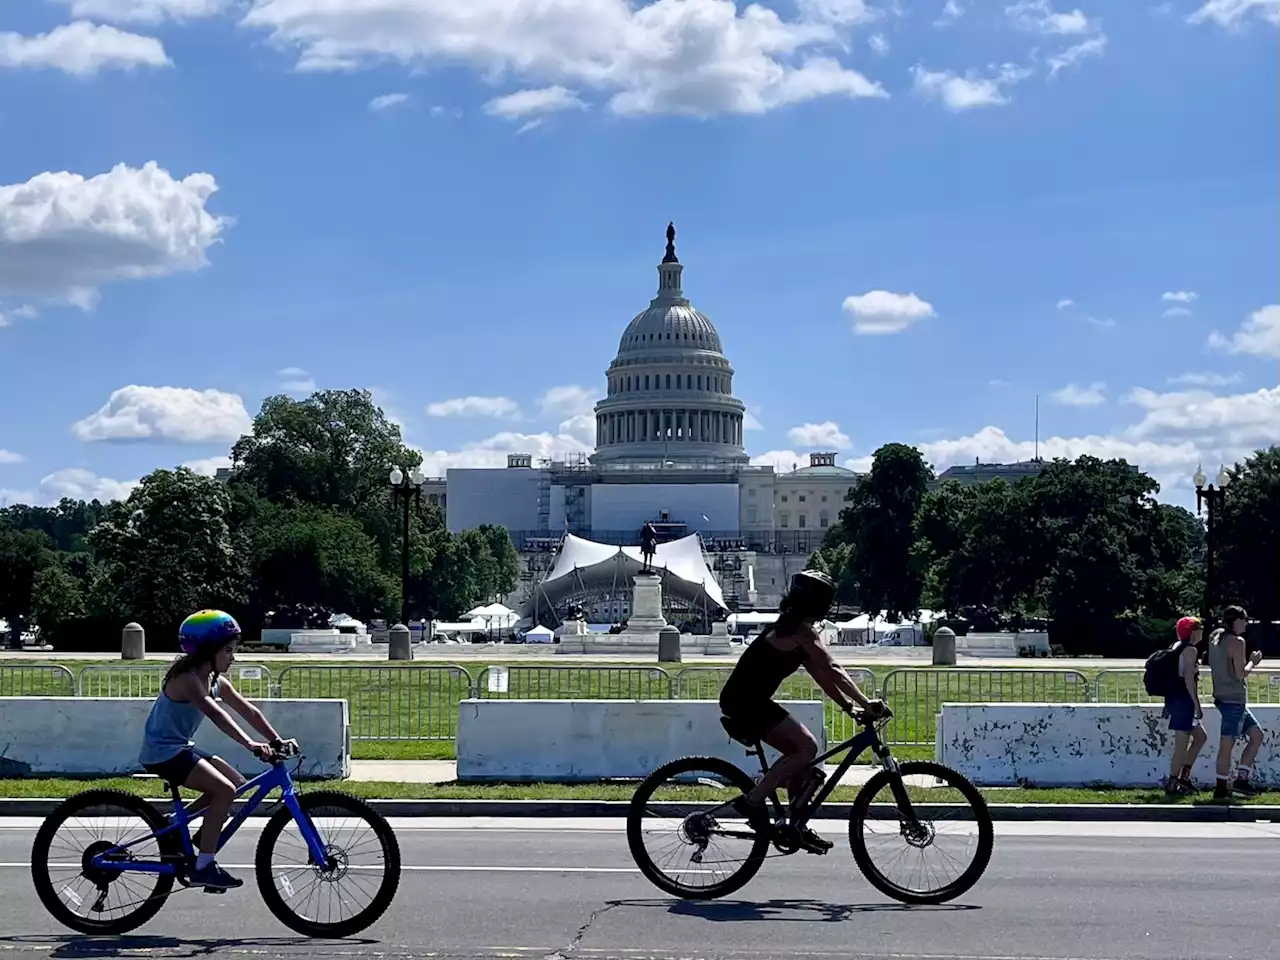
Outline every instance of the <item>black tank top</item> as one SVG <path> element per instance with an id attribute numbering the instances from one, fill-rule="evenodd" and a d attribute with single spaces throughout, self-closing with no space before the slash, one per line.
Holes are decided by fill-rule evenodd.
<path id="1" fill-rule="evenodd" d="M 722 690 L 720 701 L 742 702 L 771 699 L 783 682 L 801 667 L 805 658 L 804 649 L 799 646 L 791 650 L 780 649 L 772 643 L 770 635 L 761 635 L 744 650 Z"/>

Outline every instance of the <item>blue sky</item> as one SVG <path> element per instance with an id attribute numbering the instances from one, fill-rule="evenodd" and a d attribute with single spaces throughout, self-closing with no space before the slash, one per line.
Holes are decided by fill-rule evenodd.
<path id="1" fill-rule="evenodd" d="M 653 295 L 667 220 L 675 220 L 687 294 L 717 325 L 753 418 L 749 452 L 784 467 L 826 448 L 857 468 L 884 441 L 917 443 L 935 466 L 1030 456 L 1039 394 L 1041 454 L 1127 456 L 1162 481 L 1165 498 L 1186 503 L 1191 473 L 1280 440 L 1280 210 L 1277 141 L 1280 0 L 1175 0 L 1165 3 L 1041 0 L 774 0 L 751 6 L 720 0 L 422 0 L 406 13 L 398 0 L 9 0 L 0 10 L 0 499 L 119 495 L 150 469 L 187 462 L 211 472 L 267 394 L 368 386 L 427 457 L 428 471 L 589 449 L 591 409 L 625 324 Z"/>

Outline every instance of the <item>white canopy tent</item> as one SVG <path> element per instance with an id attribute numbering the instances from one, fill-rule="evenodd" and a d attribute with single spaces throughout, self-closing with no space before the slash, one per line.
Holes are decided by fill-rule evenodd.
<path id="1" fill-rule="evenodd" d="M 519 615 L 504 604 L 495 602 L 490 604 L 479 606 L 467 612 L 464 616 L 475 622 L 483 624 L 486 628 L 496 630 L 509 630 L 515 627 L 520 619 Z"/>
<path id="2" fill-rule="evenodd" d="M 565 533 L 560 551 L 552 568 L 520 611 L 526 616 L 533 616 L 539 607 L 556 606 L 578 594 L 597 592 L 623 593 L 631 590 L 633 577 L 643 570 L 643 556 L 639 546 L 617 546 L 599 543 Z M 694 534 L 675 540 L 658 544 L 652 560 L 652 569 L 662 575 L 664 592 L 692 604 L 704 602 L 719 609 L 727 609 L 721 588 L 705 561 L 698 536 Z"/>

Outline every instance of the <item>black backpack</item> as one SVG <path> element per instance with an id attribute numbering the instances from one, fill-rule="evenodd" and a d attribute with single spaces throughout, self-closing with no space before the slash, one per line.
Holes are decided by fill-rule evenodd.
<path id="1" fill-rule="evenodd" d="M 1178 641 L 1174 646 L 1156 651 L 1146 659 L 1144 674 L 1144 685 L 1148 694 L 1154 696 L 1167 696 L 1177 692 L 1182 681 L 1178 674 L 1178 661 L 1187 645 L 1187 641 Z"/>

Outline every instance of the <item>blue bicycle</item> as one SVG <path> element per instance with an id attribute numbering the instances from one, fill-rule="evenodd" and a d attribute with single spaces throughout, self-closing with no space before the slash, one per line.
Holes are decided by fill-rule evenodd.
<path id="1" fill-rule="evenodd" d="M 281 791 L 257 844 L 254 867 L 260 893 L 271 914 L 303 936 L 334 938 L 353 936 L 375 922 L 391 904 L 400 880 L 401 862 L 397 839 L 386 820 L 361 799 L 327 789 L 298 793 L 283 755 L 276 755 L 268 770 L 244 784 L 236 796 L 251 795 L 231 817 L 218 840 L 221 851 L 243 823 L 275 789 Z M 31 860 L 34 884 L 42 903 L 60 923 L 81 933 L 116 935 L 135 929 L 156 916 L 177 883 L 187 889 L 196 854 L 190 828 L 203 814 L 196 804 L 184 807 L 178 787 L 166 783 L 173 800 L 173 815 L 166 817 L 144 799 L 119 790 L 93 789 L 67 799 L 44 821 L 35 838 Z M 372 836 L 362 840 L 355 834 L 362 827 L 371 829 Z M 293 863 L 286 859 L 291 847 L 298 852 Z M 345 910 L 362 901 L 351 915 Z"/>

